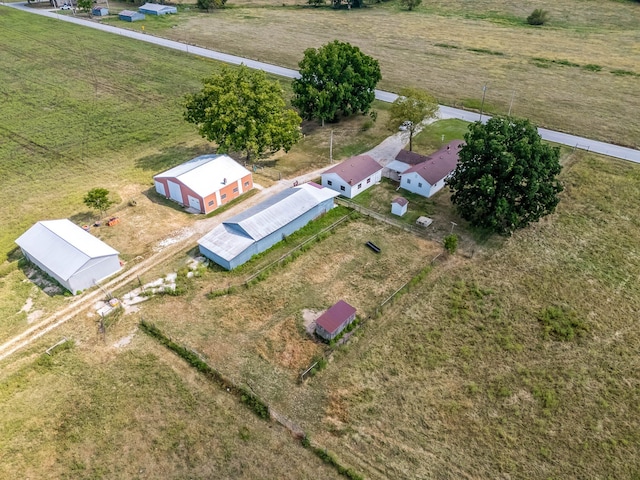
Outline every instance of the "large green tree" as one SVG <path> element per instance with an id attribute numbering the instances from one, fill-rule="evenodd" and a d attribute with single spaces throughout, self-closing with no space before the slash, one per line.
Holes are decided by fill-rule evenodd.
<path id="1" fill-rule="evenodd" d="M 446 183 L 453 193 L 451 200 L 463 218 L 469 220 L 472 225 L 490 230 L 503 235 L 509 235 L 515 230 L 523 227 L 554 211 L 559 201 L 558 193 L 564 190 L 557 177 L 561 170 L 559 159 L 559 149 L 542 142 L 535 126 L 527 120 L 508 117 L 493 117 L 484 124 L 477 122 L 471 124 L 465 136 L 465 145 L 460 149 L 458 166 Z"/>
<path id="2" fill-rule="evenodd" d="M 414 88 L 406 88 L 401 90 L 398 97 L 391 105 L 390 114 L 389 126 L 392 130 L 396 130 L 406 122 L 409 122 L 406 129 L 410 132 L 409 143 L 409 150 L 412 151 L 412 140 L 416 129 L 420 122 L 426 119 L 434 118 L 438 110 L 438 105 L 435 98 L 425 91 Z"/>
<path id="3" fill-rule="evenodd" d="M 242 66 L 238 68 L 225 68 L 205 79 L 203 89 L 198 93 L 187 95 L 184 116 L 187 121 L 196 125 L 204 138 L 217 143 L 219 152 L 235 151 L 245 153 L 248 162 L 253 156 L 259 156 L 282 149 L 288 151 L 301 137 L 300 127 L 301 119 L 295 111 L 286 107 L 283 90 L 278 82 L 269 80 L 264 72 Z"/>
<path id="4" fill-rule="evenodd" d="M 336 40 L 318 49 L 312 48 L 305 50 L 303 58 L 299 64 L 300 78 L 294 80 L 292 85 L 295 96 L 291 103 L 300 110 L 303 119 L 319 119 L 324 126 L 324 121 L 336 121 L 340 115 L 348 116 L 357 113 L 368 113 L 375 96 L 375 87 L 381 79 L 380 67 L 377 60 L 361 52 L 359 48 Z"/>

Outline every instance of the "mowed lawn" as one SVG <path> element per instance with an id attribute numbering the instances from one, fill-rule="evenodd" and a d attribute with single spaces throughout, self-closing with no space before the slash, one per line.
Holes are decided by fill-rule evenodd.
<path id="1" fill-rule="evenodd" d="M 640 147 L 640 120 L 636 114 L 640 107 L 640 97 L 636 94 L 640 80 L 640 5 L 636 2 L 603 1 L 586 4 L 579 0 L 541 1 L 534 5 L 496 0 L 464 1 L 426 1 L 413 12 L 404 11 L 395 1 L 372 5 L 368 8 L 336 11 L 329 8 L 312 8 L 301 0 L 281 2 L 240 0 L 228 2 L 227 8 L 209 13 L 200 13 L 193 7 L 168 21 L 150 21 L 149 26 L 157 35 L 296 69 L 306 48 L 320 46 L 335 39 L 352 43 L 380 61 L 383 79 L 379 87 L 396 91 L 405 86 L 416 86 L 432 92 L 442 103 L 479 109 L 484 84 L 487 88 L 484 108 L 486 112 L 512 114 L 530 118 L 541 126 L 634 147 Z M 530 27 L 524 20 L 535 7 L 549 11 L 551 21 L 543 27 Z M 138 31 L 143 24 L 125 25 Z"/>

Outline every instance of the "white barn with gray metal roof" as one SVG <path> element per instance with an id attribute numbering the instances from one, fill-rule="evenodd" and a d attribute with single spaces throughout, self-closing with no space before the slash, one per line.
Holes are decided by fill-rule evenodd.
<path id="1" fill-rule="evenodd" d="M 25 258 L 56 280 L 73 294 L 94 286 L 100 281 L 114 274 L 121 269 L 117 251 L 67 219 L 38 222 L 17 239 L 16 243 L 21 249 Z"/>
<path id="2" fill-rule="evenodd" d="M 281 192 L 222 223 L 198 241 L 201 253 L 224 268 L 230 270 L 246 262 L 253 256 L 264 251 L 304 226 L 312 220 L 334 207 L 333 200 L 339 193 L 311 182 Z"/>

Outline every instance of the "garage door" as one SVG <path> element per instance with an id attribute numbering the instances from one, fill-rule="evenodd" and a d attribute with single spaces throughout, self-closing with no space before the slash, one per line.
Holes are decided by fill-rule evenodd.
<path id="1" fill-rule="evenodd" d="M 169 196 L 171 199 L 180 203 L 183 203 L 183 200 L 180 185 L 171 181 L 167 181 L 169 189 Z"/>
<path id="2" fill-rule="evenodd" d="M 165 188 L 163 183 L 156 181 L 155 182 L 156 191 L 160 194 L 166 197 L 166 193 Z"/>
<path id="3" fill-rule="evenodd" d="M 199 199 L 193 197 L 189 195 L 188 196 L 189 206 L 194 209 L 198 211 L 201 211 L 201 207 Z"/>

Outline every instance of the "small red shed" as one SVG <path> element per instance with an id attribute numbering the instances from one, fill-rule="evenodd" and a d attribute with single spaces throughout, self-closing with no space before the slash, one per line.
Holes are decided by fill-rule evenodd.
<path id="1" fill-rule="evenodd" d="M 326 340 L 331 340 L 341 333 L 341 331 L 355 319 L 356 315 L 356 309 L 344 301 L 340 300 L 319 317 L 316 324 L 316 334 Z"/>

